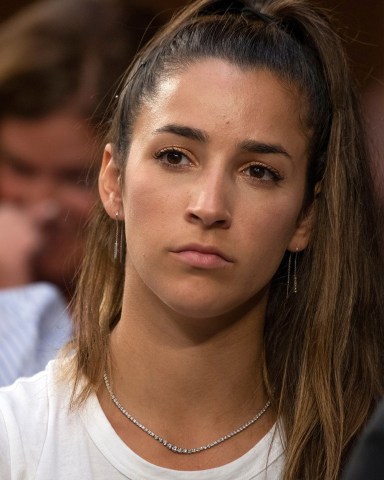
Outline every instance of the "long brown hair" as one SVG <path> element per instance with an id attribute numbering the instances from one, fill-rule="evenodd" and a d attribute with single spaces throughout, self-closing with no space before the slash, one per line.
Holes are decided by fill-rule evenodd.
<path id="1" fill-rule="evenodd" d="M 310 246 L 297 257 L 298 294 L 286 297 L 287 253 L 272 281 L 265 328 L 265 367 L 267 388 L 284 430 L 286 461 L 284 479 L 334 480 L 340 475 L 347 453 L 383 391 L 384 335 L 382 318 L 384 298 L 382 276 L 381 230 L 374 199 L 372 181 L 358 106 L 341 41 L 324 12 L 302 0 L 231 1 L 198 0 L 182 11 L 137 57 L 126 78 L 107 139 L 113 144 L 114 158 L 120 169 L 124 171 L 134 120 L 144 101 L 150 101 L 163 77 L 201 58 L 213 57 L 225 59 L 242 68 L 262 68 L 270 70 L 290 86 L 298 90 L 307 106 L 305 124 L 311 131 L 306 197 L 303 210 L 313 204 L 314 224 Z M 125 267 L 112 261 L 112 248 L 115 225 L 99 205 L 92 226 L 87 256 L 79 285 L 75 314 L 76 336 L 70 347 L 76 352 L 74 369 L 75 385 L 85 376 L 85 386 L 76 400 L 79 404 L 100 384 L 103 372 L 108 366 L 108 336 L 120 318 Z"/>

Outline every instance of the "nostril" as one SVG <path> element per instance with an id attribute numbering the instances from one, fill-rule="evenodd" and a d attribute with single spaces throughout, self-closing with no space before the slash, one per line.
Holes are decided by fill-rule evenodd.
<path id="1" fill-rule="evenodd" d="M 213 227 L 226 228 L 231 224 L 231 213 L 229 207 L 229 202 L 228 195 L 224 193 L 226 190 L 221 182 L 217 181 L 215 185 L 212 180 L 210 183 L 202 187 L 198 186 L 191 192 L 187 208 L 185 212 L 187 221 L 201 223 L 204 227 L 209 228 Z"/>
<path id="2" fill-rule="evenodd" d="M 187 220 L 196 223 L 200 223 L 206 227 L 211 228 L 211 227 L 228 228 L 231 223 L 231 215 L 227 212 L 222 212 L 219 214 L 215 211 L 209 211 L 201 209 L 194 209 L 194 211 L 189 210 L 187 213 Z"/>

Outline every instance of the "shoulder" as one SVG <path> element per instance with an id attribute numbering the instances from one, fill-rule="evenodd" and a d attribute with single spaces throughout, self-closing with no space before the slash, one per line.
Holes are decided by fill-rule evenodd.
<path id="1" fill-rule="evenodd" d="M 27 378 L 20 378 L 11 385 L 0 388 L 0 412 L 8 419 L 12 418 L 18 422 L 26 421 L 27 425 L 39 417 L 39 423 L 43 420 L 47 413 L 49 402 L 49 397 L 55 384 L 55 371 L 57 367 L 57 361 L 51 361 L 47 366 L 45 370 Z M 31 411 L 35 412 L 35 415 L 31 416 Z"/>
<path id="2" fill-rule="evenodd" d="M 55 415 L 55 411 L 68 407 L 69 390 L 63 385 L 58 383 L 57 377 L 58 361 L 54 361 L 49 363 L 45 371 L 39 373 L 29 378 L 21 378 L 11 385 L 0 389 L 0 456 L 3 460 L 0 466 L 0 478 L 8 478 L 3 469 L 10 468 L 11 463 L 13 470 L 11 474 L 15 474 L 14 468 L 21 468 L 27 464 L 30 471 L 36 469 L 47 435 L 49 418 Z"/>
<path id="3" fill-rule="evenodd" d="M 70 387 L 62 382 L 60 372 L 63 366 L 64 359 L 56 359 L 47 364 L 46 369 L 30 377 L 25 378 L 20 378 L 11 385 L 0 388 L 0 412 L 10 418 L 14 417 L 19 422 L 24 422 L 28 425 L 35 421 L 40 424 L 48 414 L 49 408 L 63 406 L 59 404 L 67 404 L 71 392 Z M 34 411 L 34 415 L 30 414 Z"/>

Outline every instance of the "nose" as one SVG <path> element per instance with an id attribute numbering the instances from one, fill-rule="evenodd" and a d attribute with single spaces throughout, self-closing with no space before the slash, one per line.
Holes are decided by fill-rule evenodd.
<path id="1" fill-rule="evenodd" d="M 210 173 L 203 173 L 193 187 L 190 194 L 189 203 L 186 210 L 186 217 L 189 222 L 201 223 L 206 228 L 229 228 L 232 222 L 232 217 L 230 203 L 230 187 L 225 180 L 224 176 L 216 172 Z"/>

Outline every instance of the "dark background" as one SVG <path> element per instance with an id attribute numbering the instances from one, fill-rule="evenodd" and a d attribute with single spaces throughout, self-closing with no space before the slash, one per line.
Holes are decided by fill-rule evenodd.
<path id="1" fill-rule="evenodd" d="M 377 78 L 384 77 L 384 0 L 317 0 L 316 3 L 324 6 L 330 10 L 338 22 L 347 41 L 347 49 L 351 60 L 351 64 L 362 91 L 369 89 L 371 85 L 377 83 Z M 124 0 L 133 4 L 138 3 L 152 7 L 155 12 L 167 12 L 171 15 L 172 9 L 186 4 L 187 0 Z M 24 6 L 34 2 L 30 0 L 0 1 L 0 22 L 5 19 Z"/>

